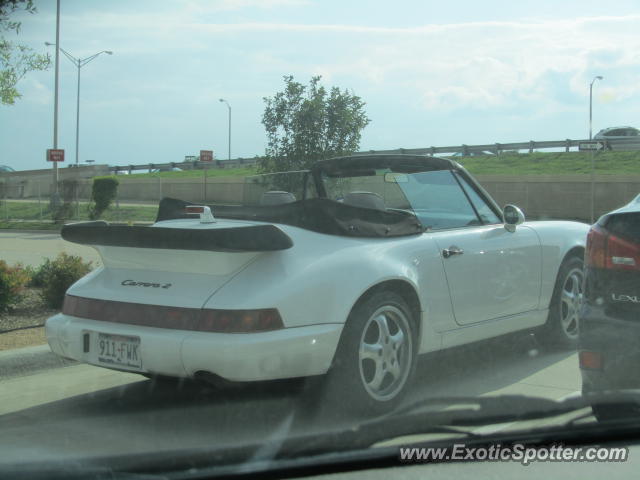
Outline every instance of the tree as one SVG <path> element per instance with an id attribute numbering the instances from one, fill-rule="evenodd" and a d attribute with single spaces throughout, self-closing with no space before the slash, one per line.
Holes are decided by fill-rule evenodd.
<path id="1" fill-rule="evenodd" d="M 3 33 L 14 31 L 19 34 L 21 23 L 10 20 L 10 15 L 19 10 L 24 10 L 29 13 L 36 13 L 36 9 L 33 5 L 33 0 L 0 0 L 0 102 L 4 105 L 13 105 L 16 99 L 21 96 L 16 87 L 17 83 L 30 71 L 48 69 L 51 63 L 50 55 L 46 54 L 37 54 L 29 47 L 14 43 L 6 39 Z"/>
<path id="2" fill-rule="evenodd" d="M 262 122 L 265 127 L 268 139 L 265 157 L 260 162 L 260 171 L 269 172 L 305 169 L 318 160 L 352 153 L 358 149 L 362 131 L 370 121 L 364 110 L 365 102 L 348 90 L 341 91 L 338 87 L 332 87 L 329 92 L 320 84 L 321 76 L 313 76 L 307 87 L 295 81 L 292 76 L 284 76 L 285 89 L 271 97 L 264 98 L 265 106 Z"/>

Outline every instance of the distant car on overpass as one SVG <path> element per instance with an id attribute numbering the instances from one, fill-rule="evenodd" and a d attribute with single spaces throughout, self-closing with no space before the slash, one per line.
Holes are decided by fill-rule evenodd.
<path id="1" fill-rule="evenodd" d="M 611 127 L 600 130 L 594 137 L 593 139 L 613 141 L 612 143 L 608 142 L 607 146 L 609 150 L 623 151 L 626 150 L 636 150 L 640 148 L 640 130 L 636 128 L 628 126 L 620 126 L 618 127 Z M 621 140 L 626 141 L 623 143 L 616 143 L 615 140 Z M 633 142 L 634 138 L 637 142 Z M 631 139 L 631 143 L 627 142 Z"/>
<path id="2" fill-rule="evenodd" d="M 11 167 L 4 165 L 0 165 L 0 172 L 5 173 L 11 172 L 15 172 L 15 170 Z"/>

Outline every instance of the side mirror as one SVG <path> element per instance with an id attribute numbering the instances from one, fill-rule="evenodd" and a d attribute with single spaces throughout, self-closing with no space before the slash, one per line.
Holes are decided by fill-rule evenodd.
<path id="1" fill-rule="evenodd" d="M 521 209 L 514 205 L 506 205 L 503 210 L 504 227 L 507 231 L 512 232 L 516 231 L 516 226 L 522 224 L 525 220 L 524 214 Z"/>

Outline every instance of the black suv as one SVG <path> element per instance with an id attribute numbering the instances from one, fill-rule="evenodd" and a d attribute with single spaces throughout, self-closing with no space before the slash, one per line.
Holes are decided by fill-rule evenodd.
<path id="1" fill-rule="evenodd" d="M 592 227 L 588 234 L 585 258 L 585 289 L 579 329 L 579 357 L 584 395 L 640 388 L 640 196 L 624 207 L 604 215 Z M 635 405 L 624 408 L 617 404 L 611 408 L 599 404 L 592 407 L 599 420 L 640 413 Z"/>

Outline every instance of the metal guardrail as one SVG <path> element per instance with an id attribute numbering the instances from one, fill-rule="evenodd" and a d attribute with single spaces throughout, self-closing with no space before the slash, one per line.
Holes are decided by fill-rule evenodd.
<path id="1" fill-rule="evenodd" d="M 239 158 L 228 160 L 216 160 L 212 162 L 201 162 L 198 160 L 184 162 L 154 163 L 120 166 L 109 166 L 109 171 L 116 174 L 120 172 L 130 173 L 134 171 L 142 170 L 146 170 L 150 173 L 157 170 L 169 170 L 175 168 L 179 168 L 183 170 L 201 169 L 234 168 L 253 165 L 258 162 L 256 158 L 248 159 Z"/>
<path id="2" fill-rule="evenodd" d="M 564 148 L 567 153 L 572 148 L 578 148 L 581 143 L 600 141 L 606 144 L 606 149 L 613 150 L 640 150 L 640 137 L 631 137 L 624 139 L 592 140 L 585 139 L 579 140 L 570 139 L 551 141 L 536 141 L 532 140 L 525 142 L 484 144 L 474 145 L 460 145 L 439 147 L 435 146 L 409 149 L 403 148 L 384 150 L 371 150 L 357 152 L 353 155 L 384 154 L 412 154 L 425 155 L 452 154 L 460 153 L 464 156 L 487 152 L 497 155 L 510 151 L 528 150 L 530 154 L 537 150 L 559 148 Z M 257 163 L 258 158 L 245 159 L 239 158 L 228 160 L 217 160 L 213 162 L 201 162 L 197 160 L 185 162 L 175 162 L 156 164 L 147 164 L 109 167 L 110 172 L 114 173 L 123 172 L 131 173 L 132 171 L 143 170 L 150 171 L 177 168 L 185 170 L 211 168 L 224 168 L 248 166 Z"/>
<path id="3" fill-rule="evenodd" d="M 612 150 L 640 150 L 640 137 L 632 137 L 624 139 L 590 140 L 586 139 L 580 140 L 574 140 L 570 139 L 554 141 L 537 141 L 531 140 L 527 142 L 503 143 L 472 145 L 462 145 L 439 147 L 430 147 L 410 149 L 403 148 L 387 150 L 373 150 L 358 152 L 353 155 L 365 155 L 373 153 L 380 154 L 415 154 L 424 155 L 451 154 L 460 153 L 463 155 L 469 155 L 486 152 L 497 155 L 510 151 L 528 150 L 529 154 L 536 150 L 556 148 L 564 148 L 567 153 L 572 148 L 578 148 L 581 143 L 586 143 L 601 142 L 605 144 L 605 149 Z"/>

